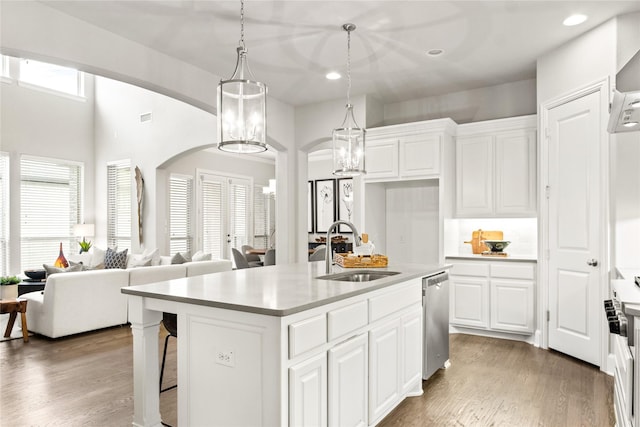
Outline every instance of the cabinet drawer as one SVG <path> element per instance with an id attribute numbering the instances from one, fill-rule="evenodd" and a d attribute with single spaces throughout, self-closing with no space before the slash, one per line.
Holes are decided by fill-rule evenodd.
<path id="1" fill-rule="evenodd" d="M 531 264 L 516 264 L 510 263 L 504 262 L 506 263 L 495 264 L 491 264 L 491 277 L 502 278 L 524 279 L 533 280 L 534 278 L 534 266 Z"/>
<path id="2" fill-rule="evenodd" d="M 342 336 L 367 325 L 368 321 L 367 305 L 367 301 L 361 301 L 361 302 L 354 304 L 332 311 L 327 314 L 328 339 L 331 340 Z"/>
<path id="3" fill-rule="evenodd" d="M 421 284 L 416 283 L 413 285 L 404 287 L 395 291 L 377 297 L 369 298 L 369 315 L 370 323 L 411 305 L 415 303 L 421 303 L 422 293 Z M 416 280 L 420 283 L 420 278 Z"/>
<path id="4" fill-rule="evenodd" d="M 490 271 L 488 263 L 454 263 L 450 271 L 450 275 L 471 276 L 476 276 L 487 277 Z"/>
<path id="5" fill-rule="evenodd" d="M 289 357 L 292 358 L 307 351 L 326 343 L 327 339 L 327 333 L 326 314 L 317 316 L 289 325 Z"/>

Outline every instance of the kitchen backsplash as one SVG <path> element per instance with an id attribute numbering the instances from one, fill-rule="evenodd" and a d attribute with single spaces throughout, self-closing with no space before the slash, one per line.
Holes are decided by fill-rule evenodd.
<path id="1" fill-rule="evenodd" d="M 537 218 L 484 218 L 482 219 L 445 219 L 444 248 L 445 256 L 449 256 L 472 255 L 472 250 L 471 245 L 463 242 L 471 240 L 473 231 L 478 229 L 489 230 L 503 231 L 504 235 L 504 239 L 511 242 L 505 252 L 512 255 L 525 256 L 537 256 Z"/>

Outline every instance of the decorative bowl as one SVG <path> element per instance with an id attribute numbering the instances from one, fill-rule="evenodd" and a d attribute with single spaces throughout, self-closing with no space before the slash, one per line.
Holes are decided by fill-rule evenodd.
<path id="1" fill-rule="evenodd" d="M 488 247 L 491 252 L 501 252 L 511 243 L 510 241 L 500 240 L 485 240 L 481 242 L 483 243 Z"/>
<path id="2" fill-rule="evenodd" d="M 46 277 L 46 272 L 43 268 L 38 270 L 25 270 L 24 273 L 26 276 L 33 280 L 44 280 Z"/>

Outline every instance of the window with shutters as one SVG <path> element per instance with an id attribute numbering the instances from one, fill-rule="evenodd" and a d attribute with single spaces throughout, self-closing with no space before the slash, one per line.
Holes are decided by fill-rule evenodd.
<path id="1" fill-rule="evenodd" d="M 231 259 L 230 247 L 240 249 L 242 245 L 248 244 L 252 226 L 252 214 L 251 209 L 253 196 L 251 192 L 252 184 L 250 178 L 241 178 L 199 173 L 199 183 L 198 196 L 199 214 L 198 223 L 199 231 L 202 241 L 202 251 L 212 253 L 213 258 L 220 258 Z"/>
<path id="2" fill-rule="evenodd" d="M 83 191 L 84 169 L 82 164 L 54 159 L 47 159 L 23 156 L 20 163 L 21 188 L 20 192 L 21 270 L 36 268 L 42 268 L 42 264 L 53 264 L 58 255 L 61 242 L 65 253 L 75 253 L 78 248 L 73 232 L 73 226 L 83 222 Z"/>
<path id="3" fill-rule="evenodd" d="M 9 157 L 7 153 L 0 152 L 0 203 L 1 207 L 0 218 L 0 276 L 8 275 L 8 265 L 9 259 L 8 255 L 9 223 Z"/>
<path id="4" fill-rule="evenodd" d="M 272 234 L 275 230 L 275 214 L 274 216 L 275 198 L 273 194 L 264 194 L 263 189 L 264 185 L 256 185 L 254 188 L 254 201 L 253 205 L 254 217 L 254 227 L 253 246 L 256 248 L 266 249 L 273 245 L 272 238 Z"/>
<path id="5" fill-rule="evenodd" d="M 125 249 L 131 250 L 132 192 L 133 179 L 131 173 L 130 160 L 124 160 L 107 164 L 107 243 L 109 247 L 117 247 L 119 252 Z"/>
<path id="6" fill-rule="evenodd" d="M 170 211 L 169 215 L 170 219 L 170 254 L 172 255 L 178 252 L 183 252 L 192 251 L 193 242 L 192 227 L 192 216 L 193 196 L 192 192 L 193 180 L 191 176 L 172 174 L 170 177 Z"/>

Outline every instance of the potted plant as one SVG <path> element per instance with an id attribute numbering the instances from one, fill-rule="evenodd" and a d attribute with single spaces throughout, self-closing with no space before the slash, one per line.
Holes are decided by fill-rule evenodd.
<path id="1" fill-rule="evenodd" d="M 0 299 L 5 300 L 10 299 L 14 299 L 18 297 L 18 284 L 22 281 L 16 276 L 4 276 L 0 278 Z"/>
<path id="2" fill-rule="evenodd" d="M 79 243 L 81 250 L 80 248 L 80 253 L 87 252 L 88 252 L 92 245 L 92 242 L 90 241 L 86 241 L 84 237 L 83 240 L 80 242 Z"/>

